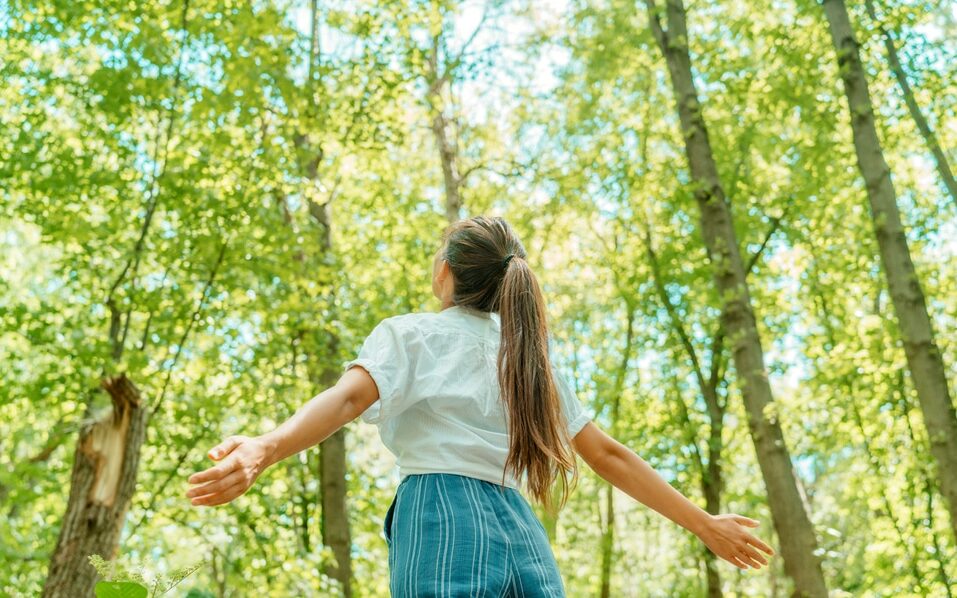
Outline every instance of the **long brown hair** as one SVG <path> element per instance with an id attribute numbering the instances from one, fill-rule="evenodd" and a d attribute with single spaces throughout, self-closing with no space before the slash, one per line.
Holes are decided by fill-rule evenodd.
<path id="1" fill-rule="evenodd" d="M 531 496 L 550 511 L 554 508 L 551 487 L 556 478 L 561 480 L 560 508 L 564 505 L 572 488 L 578 480 L 577 460 L 568 439 L 566 418 L 561 406 L 548 352 L 548 329 L 545 305 L 538 282 L 526 259 L 526 251 L 511 226 L 502 218 L 477 216 L 450 224 L 443 233 L 443 258 L 448 261 L 453 279 L 453 304 L 488 312 L 499 311 L 501 330 L 501 343 L 497 360 L 499 385 L 508 418 L 509 450 L 503 477 L 510 468 L 518 479 L 527 474 L 527 487 Z"/>

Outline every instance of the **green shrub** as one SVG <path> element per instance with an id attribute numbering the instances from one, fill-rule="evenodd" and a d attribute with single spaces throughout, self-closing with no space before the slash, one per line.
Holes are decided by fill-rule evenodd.
<path id="1" fill-rule="evenodd" d="M 98 554 L 88 555 L 89 561 L 103 579 L 96 584 L 95 589 L 96 598 L 152 598 L 164 594 L 204 564 L 203 561 L 165 574 L 155 573 L 144 565 L 138 566 L 129 566 L 116 559 L 112 561 L 106 561 Z"/>

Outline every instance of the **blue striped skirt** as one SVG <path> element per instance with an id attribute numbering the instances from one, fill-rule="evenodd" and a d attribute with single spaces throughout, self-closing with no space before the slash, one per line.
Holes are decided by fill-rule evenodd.
<path id="1" fill-rule="evenodd" d="M 458 597 L 565 597 L 564 586 L 544 528 L 521 493 L 515 489 L 467 476 L 447 473 L 408 474 L 400 483 L 385 518 L 383 529 L 389 550 L 390 591 L 393 598 Z"/>

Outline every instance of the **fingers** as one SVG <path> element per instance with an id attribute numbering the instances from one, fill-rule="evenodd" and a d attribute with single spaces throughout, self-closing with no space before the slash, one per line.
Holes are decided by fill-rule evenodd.
<path id="1" fill-rule="evenodd" d="M 734 518 L 737 523 L 750 527 L 756 527 L 760 525 L 759 521 L 746 517 L 738 515 L 737 514 Z"/>
<path id="2" fill-rule="evenodd" d="M 217 465 L 201 472 L 195 473 L 187 479 L 190 484 L 194 484 L 216 480 L 224 477 L 237 467 L 239 461 L 234 458 L 230 458 Z"/>
<path id="3" fill-rule="evenodd" d="M 757 569 L 761 566 L 742 552 L 738 551 L 730 555 L 730 557 L 725 557 L 726 560 L 742 570 Z"/>
<path id="4" fill-rule="evenodd" d="M 193 499 L 195 504 L 195 499 L 219 492 L 230 487 L 239 481 L 244 480 L 244 473 L 242 469 L 235 469 L 227 475 L 219 479 L 208 482 L 199 486 L 196 486 L 187 491 L 186 496 Z"/>
<path id="5" fill-rule="evenodd" d="M 742 560 L 747 564 L 757 569 L 764 565 L 768 564 L 766 559 L 759 554 L 759 553 L 749 546 L 746 545 L 739 550 Z"/>
<path id="6" fill-rule="evenodd" d="M 746 539 L 748 543 L 763 551 L 769 555 L 773 556 L 775 552 L 772 547 L 750 534 L 748 534 Z"/>
<path id="7" fill-rule="evenodd" d="M 214 460 L 218 460 L 227 455 L 241 443 L 241 438 L 237 436 L 229 436 L 221 443 L 208 451 L 208 456 Z"/>
<path id="8" fill-rule="evenodd" d="M 749 569 L 752 568 L 756 569 L 760 568 L 760 565 L 754 561 L 744 553 L 739 553 L 735 558 L 746 565 L 745 569 Z"/>
<path id="9" fill-rule="evenodd" d="M 763 565 L 768 565 L 768 559 L 754 548 L 750 545 L 746 545 L 744 549 L 748 555 L 759 562 Z"/>
<path id="10" fill-rule="evenodd" d="M 219 493 L 208 495 L 194 500 L 192 504 L 202 506 L 215 506 L 227 503 L 244 493 L 247 488 L 246 483 L 242 480 Z"/>
<path id="11" fill-rule="evenodd" d="M 726 560 L 734 565 L 740 569 L 747 570 L 748 568 L 736 555 L 732 555 L 730 558 L 726 558 Z"/>

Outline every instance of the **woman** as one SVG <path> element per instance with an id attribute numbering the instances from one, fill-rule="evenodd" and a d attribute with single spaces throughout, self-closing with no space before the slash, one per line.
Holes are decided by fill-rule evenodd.
<path id="1" fill-rule="evenodd" d="M 397 456 L 401 480 L 385 517 L 384 534 L 389 548 L 390 590 L 393 596 L 565 596 L 564 587 L 544 529 L 519 490 L 523 484 L 532 498 L 552 509 L 551 487 L 560 489 L 562 506 L 578 479 L 576 453 L 604 480 L 697 535 L 714 553 L 742 569 L 764 566 L 774 550 L 744 529 L 759 522 L 734 514 L 712 516 L 685 498 L 632 451 L 603 432 L 589 417 L 564 378 L 556 373 L 549 357 L 545 306 L 536 278 L 525 260 L 526 252 L 510 226 L 501 218 L 479 217 L 454 222 L 446 229 L 433 263 L 432 287 L 443 308 L 439 313 L 413 313 L 387 318 L 375 327 L 336 385 L 319 394 L 275 430 L 259 437 L 230 436 L 208 454 L 220 463 L 188 478 L 193 487 L 187 493 L 193 505 L 222 505 L 245 493 L 266 467 L 321 442 L 356 417 L 377 425 L 384 444 Z"/>

